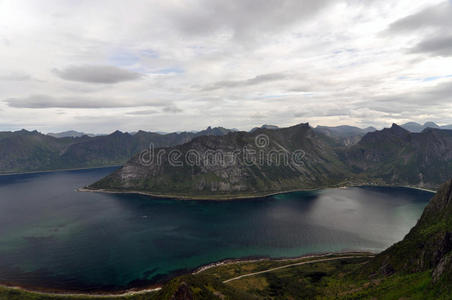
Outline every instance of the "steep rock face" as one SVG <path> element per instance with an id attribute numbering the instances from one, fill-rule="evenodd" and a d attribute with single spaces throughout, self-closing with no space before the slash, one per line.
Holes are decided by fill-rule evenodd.
<path id="1" fill-rule="evenodd" d="M 452 273 L 451 263 L 452 255 L 452 180 L 450 180 L 442 185 L 440 189 L 427 206 L 417 224 L 407 235 L 402 241 L 394 245 L 377 256 L 366 268 L 366 272 L 378 274 L 389 275 L 396 273 L 411 273 L 432 270 L 432 276 L 434 280 L 446 279 L 450 281 Z"/>
<path id="2" fill-rule="evenodd" d="M 206 136 L 198 138 L 186 144 L 166 149 L 155 149 L 154 157 L 161 151 L 165 152 L 160 163 L 144 164 L 142 155 L 136 156 L 121 169 L 108 177 L 92 185 L 91 188 L 125 190 L 147 191 L 157 194 L 185 195 L 200 194 L 245 194 L 277 192 L 283 190 L 306 188 L 314 188 L 339 183 L 347 176 L 346 168 L 340 161 L 331 145 L 331 140 L 314 132 L 307 123 L 291 127 L 282 129 L 257 129 L 251 133 L 237 132 L 220 137 Z M 171 153 L 178 153 L 179 159 L 177 166 L 171 162 Z"/>

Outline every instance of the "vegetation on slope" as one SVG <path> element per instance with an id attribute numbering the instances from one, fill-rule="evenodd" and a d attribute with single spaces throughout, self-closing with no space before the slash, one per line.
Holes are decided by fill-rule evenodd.
<path id="1" fill-rule="evenodd" d="M 152 145 L 156 147 L 167 147 L 186 143 L 198 136 L 209 135 L 223 135 L 230 131 L 223 128 L 210 128 L 196 133 L 189 132 L 162 134 L 140 131 L 133 135 L 117 131 L 109 135 L 91 137 L 87 136 L 58 138 L 42 134 L 36 131 L 31 132 L 24 130 L 13 132 L 0 132 L 0 173 L 39 171 L 63 169 L 98 167 L 106 166 L 121 165 L 127 162 L 131 157 Z"/>

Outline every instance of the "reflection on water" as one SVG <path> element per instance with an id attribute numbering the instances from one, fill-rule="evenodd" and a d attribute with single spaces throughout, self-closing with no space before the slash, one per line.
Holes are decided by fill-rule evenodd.
<path id="1" fill-rule="evenodd" d="M 190 201 L 153 198 L 139 195 L 84 193 L 76 192 L 75 189 L 93 182 L 110 173 L 112 168 L 101 169 L 4 176 L 0 176 L 0 282 L 25 286 L 80 290 L 84 291 L 121 289 L 148 283 L 180 270 L 185 270 L 222 259 L 255 256 L 269 256 L 274 257 L 295 256 L 316 252 L 351 250 L 382 250 L 403 237 L 415 223 L 432 194 L 427 192 L 402 188 L 369 188 L 329 189 L 316 192 L 297 192 L 250 200 L 220 202 L 216 201 Z"/>

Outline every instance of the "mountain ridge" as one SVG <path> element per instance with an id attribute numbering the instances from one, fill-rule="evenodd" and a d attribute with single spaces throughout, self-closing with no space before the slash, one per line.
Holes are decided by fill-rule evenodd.
<path id="1" fill-rule="evenodd" d="M 183 159 L 189 152 L 194 150 L 201 154 L 207 151 L 231 152 L 238 151 L 247 145 L 255 152 L 261 151 L 264 157 L 268 157 L 277 149 L 285 149 L 289 153 L 299 150 L 303 151 L 303 159 L 301 167 L 292 164 L 276 166 L 260 165 L 256 164 L 246 165 L 239 159 L 234 166 L 206 166 L 202 154 L 200 164 L 195 166 L 171 166 L 167 159 L 160 165 L 142 165 L 139 154 L 113 174 L 87 187 L 94 190 L 106 190 L 124 192 L 141 192 L 160 195 L 179 196 L 186 198 L 225 197 L 249 197 L 294 190 L 319 188 L 346 185 L 360 185 L 371 184 L 412 186 L 435 189 L 447 178 L 452 177 L 452 130 L 429 129 L 419 133 L 412 133 L 395 124 L 390 128 L 368 133 L 356 144 L 349 146 L 339 145 L 335 139 L 318 132 L 306 123 L 286 128 L 274 129 L 259 128 L 252 132 L 230 133 L 224 136 L 195 138 L 189 143 L 174 147 L 164 148 L 164 152 L 177 151 Z M 263 135 L 268 139 L 266 147 L 262 148 L 253 144 L 259 135 Z"/>
<path id="2" fill-rule="evenodd" d="M 133 135 L 118 130 L 108 135 L 101 135 L 93 137 L 85 135 L 77 137 L 62 137 L 58 138 L 35 131 L 22 130 L 13 132 L 0 132 L 0 173 L 8 173 L 42 171 L 64 169 L 72 169 L 121 165 L 127 162 L 132 156 L 153 144 L 157 147 L 172 146 L 185 143 L 198 136 L 207 135 L 217 135 L 226 134 L 229 130 L 222 128 L 210 128 L 196 133 L 183 132 L 179 133 L 162 134 L 140 131 Z"/>
<path id="3" fill-rule="evenodd" d="M 448 125 L 440 126 L 433 122 L 425 122 L 424 124 L 420 124 L 415 122 L 409 122 L 402 125 L 400 126 L 407 130 L 411 132 L 418 133 L 428 128 L 443 129 L 452 129 L 452 124 Z"/>
<path id="4" fill-rule="evenodd" d="M 343 172 L 344 168 L 333 148 L 331 139 L 317 133 L 307 124 L 301 124 L 282 129 L 270 129 L 260 128 L 251 133 L 243 132 L 233 132 L 219 138 L 211 136 L 203 136 L 194 139 L 188 143 L 165 150 L 180 152 L 182 157 L 195 150 L 202 155 L 198 165 L 172 166 L 166 156 L 161 164 L 152 164 L 148 166 L 143 166 L 139 156 L 135 156 L 122 168 L 113 174 L 89 187 L 93 189 L 115 189 L 121 191 L 131 189 L 135 191 L 148 191 L 157 194 L 186 195 L 199 196 L 217 194 L 221 196 L 238 196 L 275 193 L 285 189 L 316 188 L 320 185 L 331 185 L 344 180 L 348 172 Z M 298 165 L 288 157 L 284 165 L 278 164 L 274 161 L 253 161 L 248 166 L 244 162 L 244 157 L 238 157 L 234 164 L 226 166 L 219 164 L 212 164 L 206 159 L 208 151 L 213 150 L 225 153 L 242 150 L 248 147 L 249 151 L 260 153 L 267 158 L 278 149 L 284 149 L 279 153 L 294 153 L 299 149 L 304 149 L 304 155 L 302 163 Z M 268 144 L 260 146 L 257 141 L 263 135 L 268 138 Z M 322 162 L 321 166 L 317 166 L 316 162 Z"/>

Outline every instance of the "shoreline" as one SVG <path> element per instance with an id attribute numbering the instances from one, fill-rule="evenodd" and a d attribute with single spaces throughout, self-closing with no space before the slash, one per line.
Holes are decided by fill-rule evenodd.
<path id="1" fill-rule="evenodd" d="M 49 296 L 83 297 L 88 297 L 94 299 L 99 298 L 116 297 L 121 298 L 130 296 L 157 292 L 161 290 L 165 283 L 161 284 L 155 284 L 145 288 L 132 288 L 115 292 L 110 292 L 106 291 L 102 292 L 93 292 L 61 291 L 43 288 L 42 290 L 22 287 L 18 285 L 10 285 L 0 284 L 1 288 L 20 291 L 38 295 Z M 249 263 L 265 261 L 283 262 L 286 261 L 296 261 L 306 259 L 313 259 L 327 257 L 331 256 L 341 258 L 342 256 L 355 255 L 366 257 L 373 257 L 378 252 L 371 252 L 367 250 L 365 251 L 353 251 L 329 252 L 314 254 L 305 254 L 300 256 L 272 258 L 271 257 L 251 258 L 226 259 L 203 265 L 196 268 L 191 271 L 188 271 L 183 274 L 188 274 L 195 275 L 216 267 L 244 263 Z M 183 275 L 182 274 L 171 277 L 168 281 L 174 278 Z"/>
<path id="2" fill-rule="evenodd" d="M 248 199 L 252 199 L 263 198 L 281 194 L 296 192 L 311 192 L 320 190 L 329 187 L 324 187 L 309 189 L 298 189 L 278 192 L 274 192 L 262 194 L 248 195 L 205 195 L 200 196 L 180 195 L 162 194 L 158 194 L 150 192 L 131 190 L 121 190 L 99 189 L 91 189 L 86 187 L 82 187 L 77 189 L 78 192 L 104 193 L 109 194 L 134 194 L 154 197 L 157 198 L 161 198 L 181 200 L 191 200 L 198 201 L 202 200 L 207 201 L 227 201 Z"/>
<path id="3" fill-rule="evenodd" d="M 0 283 L 0 287 L 6 289 L 15 290 L 42 296 L 59 297 L 88 297 L 94 299 L 101 298 L 105 298 L 118 297 L 118 298 L 150 293 L 160 291 L 162 288 L 162 286 L 158 286 L 153 288 L 139 289 L 132 289 L 116 293 L 87 293 L 69 292 L 71 291 L 65 292 L 64 291 L 58 292 L 49 292 L 31 289 L 25 288 L 19 286 L 15 286 L 1 285 Z"/>
<path id="4" fill-rule="evenodd" d="M 258 194 L 242 195 L 198 195 L 200 196 L 182 195 L 160 194 L 150 192 L 134 190 L 125 190 L 103 189 L 93 189 L 86 187 L 82 187 L 77 189 L 78 192 L 107 193 L 105 194 L 134 194 L 166 199 L 186 200 L 201 201 L 201 200 L 208 201 L 228 201 L 250 199 L 264 198 L 288 193 L 299 192 L 312 192 L 327 189 L 343 189 L 361 187 L 389 187 L 413 189 L 432 193 L 436 193 L 436 190 L 421 187 L 397 185 L 372 184 L 366 183 L 368 184 L 356 185 L 342 185 L 328 186 L 309 189 L 296 189 L 283 191 Z"/>
<path id="5" fill-rule="evenodd" d="M 57 169 L 51 170 L 33 171 L 21 172 L 1 173 L 0 172 L 0 176 L 20 175 L 34 174 L 45 173 L 61 172 L 70 171 L 78 171 L 87 170 L 100 169 L 117 167 L 121 167 L 121 165 L 112 165 L 110 166 L 88 167 L 80 168 Z"/>
<path id="6" fill-rule="evenodd" d="M 115 194 L 136 194 L 158 198 L 168 198 L 180 200 L 199 200 L 222 201 L 263 198 L 283 194 L 297 192 L 309 192 L 318 191 L 323 189 L 334 188 L 343 189 L 357 187 L 364 187 L 368 186 L 373 187 L 399 187 L 419 190 L 433 193 L 437 193 L 435 189 L 406 185 L 393 185 L 381 183 L 377 184 L 373 183 L 367 183 L 363 183 L 358 185 L 354 184 L 339 183 L 334 185 L 317 187 L 315 188 L 304 188 L 258 194 L 216 195 L 201 195 L 197 196 L 187 195 L 181 195 L 161 194 L 143 191 L 133 190 L 96 189 L 92 189 L 87 187 L 81 187 L 75 190 L 79 192 L 91 192 Z M 119 168 L 123 165 L 108 165 L 110 166 L 86 167 L 78 168 L 58 169 L 35 171 L 4 173 L 0 173 L 0 176 L 21 175 L 58 172 L 75 171 L 89 170 L 109 168 Z"/>

